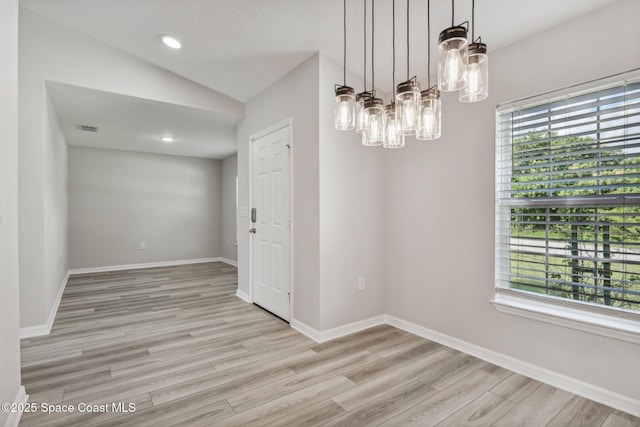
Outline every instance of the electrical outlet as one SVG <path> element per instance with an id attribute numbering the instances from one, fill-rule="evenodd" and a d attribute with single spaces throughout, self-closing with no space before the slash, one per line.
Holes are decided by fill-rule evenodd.
<path id="1" fill-rule="evenodd" d="M 358 280 L 358 289 L 359 291 L 363 291 L 365 288 L 365 278 L 363 277 L 359 277 Z"/>
<path id="2" fill-rule="evenodd" d="M 140 242 L 139 247 L 140 250 L 145 250 L 146 248 L 146 244 L 144 242 Z"/>

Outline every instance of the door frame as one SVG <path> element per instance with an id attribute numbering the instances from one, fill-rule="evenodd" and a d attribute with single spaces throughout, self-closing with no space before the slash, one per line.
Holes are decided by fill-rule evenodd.
<path id="1" fill-rule="evenodd" d="M 293 264 L 294 242 L 293 192 L 294 185 L 293 176 L 293 159 L 294 153 L 293 146 L 293 119 L 290 117 L 254 134 L 249 137 L 249 211 L 253 206 L 253 142 L 263 137 L 288 127 L 289 129 L 289 235 L 289 324 L 293 318 L 294 296 L 294 268 Z M 254 285 L 254 239 L 249 232 L 249 299 L 250 303 L 254 303 L 253 295 Z M 248 224 L 250 229 L 252 225 L 249 216 Z"/>

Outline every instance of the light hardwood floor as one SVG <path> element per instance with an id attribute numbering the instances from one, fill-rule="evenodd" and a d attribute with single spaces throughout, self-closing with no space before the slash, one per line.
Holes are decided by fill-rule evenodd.
<path id="1" fill-rule="evenodd" d="M 51 335 L 22 341 L 23 384 L 39 411 L 22 415 L 21 426 L 175 426 L 356 426 L 360 425 L 415 426 L 639 426 L 639 419 L 388 326 L 380 326 L 323 344 L 315 343 L 256 306 L 245 303 L 236 297 L 237 269 L 219 262 L 181 266 L 72 276 L 65 290 Z M 41 403 L 74 405 L 76 412 L 44 414 Z M 80 404 L 107 404 L 109 412 L 79 412 Z M 135 413 L 113 412 L 113 402 L 135 403 Z"/>

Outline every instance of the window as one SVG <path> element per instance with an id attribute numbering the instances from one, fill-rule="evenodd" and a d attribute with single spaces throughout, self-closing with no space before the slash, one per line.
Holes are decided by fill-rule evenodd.
<path id="1" fill-rule="evenodd" d="M 547 100 L 516 103 L 497 107 L 496 197 L 496 294 L 517 299 L 568 308 L 564 311 L 579 310 L 637 320 L 640 313 L 640 79 L 605 85 L 601 81 L 598 88 L 571 93 L 546 95 Z"/>

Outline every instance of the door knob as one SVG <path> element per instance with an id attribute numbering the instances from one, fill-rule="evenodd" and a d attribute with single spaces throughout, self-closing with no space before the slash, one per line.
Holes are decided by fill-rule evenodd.
<path id="1" fill-rule="evenodd" d="M 252 228 L 250 228 L 249 231 L 250 233 L 254 233 L 255 234 L 256 232 L 256 228 L 254 227 Z"/>

